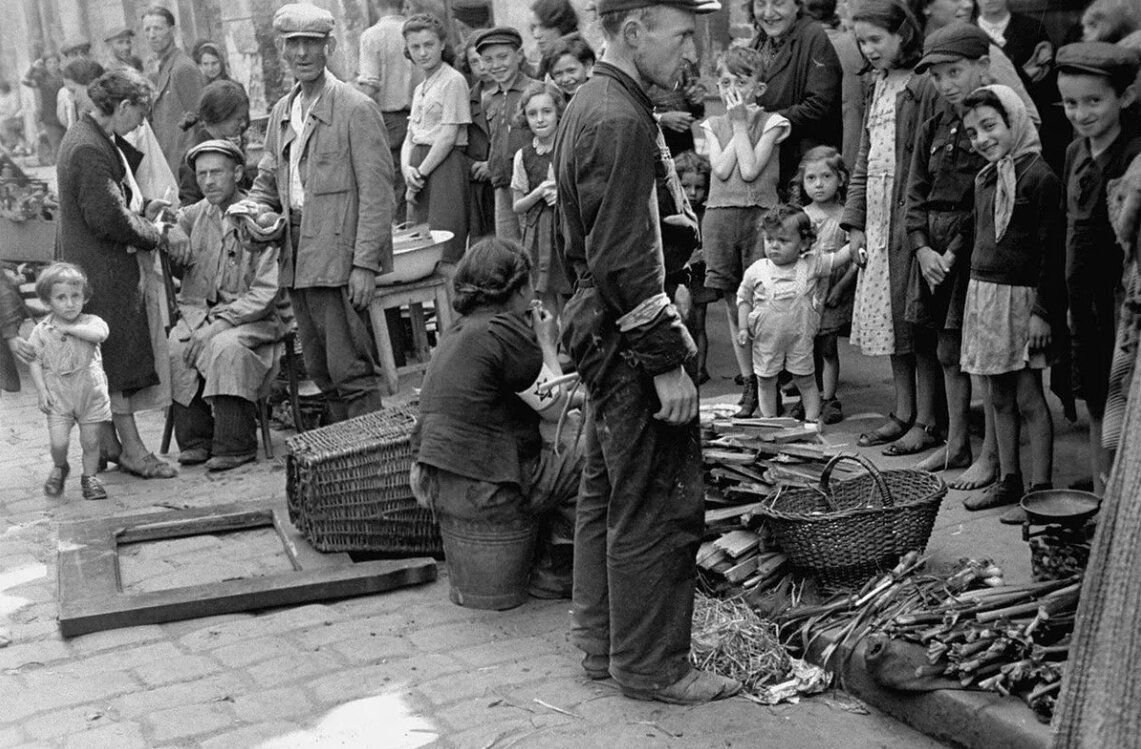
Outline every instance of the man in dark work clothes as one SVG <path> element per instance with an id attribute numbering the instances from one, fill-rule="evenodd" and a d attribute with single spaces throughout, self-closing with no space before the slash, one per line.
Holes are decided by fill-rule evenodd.
<path id="1" fill-rule="evenodd" d="M 564 344 L 588 388 L 591 406 L 575 536 L 573 640 L 586 654 L 582 664 L 590 678 L 614 677 L 627 697 L 693 705 L 733 695 L 741 688 L 736 681 L 691 668 L 689 654 L 697 550 L 704 526 L 694 344 L 663 288 L 665 272 L 655 182 L 668 168 L 647 90 L 653 84 L 672 89 L 686 62 L 695 62 L 695 14 L 718 10 L 717 0 L 599 0 L 597 8 L 606 38 L 606 53 L 569 104 L 556 139 L 554 157 L 563 260 L 576 282 L 576 291 L 565 310 Z"/>

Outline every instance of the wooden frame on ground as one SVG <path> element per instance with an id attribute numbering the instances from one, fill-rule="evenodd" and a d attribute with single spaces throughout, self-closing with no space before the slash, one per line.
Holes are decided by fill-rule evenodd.
<path id="1" fill-rule="evenodd" d="M 107 629 L 180 620 L 376 593 L 436 580 L 437 564 L 431 557 L 354 563 L 346 553 L 324 554 L 313 550 L 289 522 L 284 504 L 261 502 L 154 513 L 145 513 L 65 523 L 60 526 L 58 561 L 59 618 L 62 636 L 69 637 Z M 207 583 L 164 590 L 129 593 L 122 591 L 117 545 L 252 529 L 273 526 L 294 570 L 273 575 Z"/>

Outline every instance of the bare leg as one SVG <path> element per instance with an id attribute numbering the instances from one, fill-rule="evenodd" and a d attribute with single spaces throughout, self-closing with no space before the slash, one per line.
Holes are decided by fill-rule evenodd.
<path id="1" fill-rule="evenodd" d="M 1021 474 L 1020 461 L 1020 429 L 1017 392 L 1018 373 L 1008 373 L 989 377 L 991 394 L 995 415 L 995 430 L 996 434 L 1001 476 L 1017 475 Z"/>
<path id="2" fill-rule="evenodd" d="M 913 426 L 884 452 L 888 454 L 908 455 L 930 448 L 934 444 L 929 430 L 936 424 L 936 404 L 939 399 L 939 390 L 943 385 L 940 368 L 933 346 L 917 346 L 915 355 L 911 358 L 913 375 L 909 380 L 915 417 Z M 897 408 L 901 408 L 897 389 Z M 893 375 L 895 371 L 895 357 L 893 357 Z"/>
<path id="3" fill-rule="evenodd" d="M 1052 484 L 1053 452 L 1053 429 L 1052 420 L 1043 391 L 1041 372 L 1027 368 L 1018 373 L 1017 386 L 1017 403 L 1021 419 L 1026 425 L 1029 435 L 1031 454 L 1031 485 Z"/>
<path id="4" fill-rule="evenodd" d="M 821 383 L 821 397 L 825 400 L 830 400 L 836 398 L 840 369 L 840 365 L 838 353 L 837 336 L 831 333 L 817 338 L 821 360 L 818 366 Z"/>
<path id="5" fill-rule="evenodd" d="M 894 412 L 897 418 L 906 423 L 913 421 L 915 416 L 916 400 L 915 371 L 916 373 L 915 357 L 911 354 L 901 354 L 899 355 L 891 355 L 890 359 L 895 395 L 895 408 Z"/>
<path id="6" fill-rule="evenodd" d="M 805 413 L 805 422 L 819 422 L 821 405 L 820 393 L 816 384 L 815 374 L 809 375 L 793 375 L 793 379 L 800 393 Z M 775 412 L 775 401 L 774 403 L 774 414 Z"/>
<path id="7" fill-rule="evenodd" d="M 771 418 L 776 416 L 778 395 L 778 379 L 776 376 L 770 377 L 764 377 L 758 376 L 759 407 L 762 417 Z M 812 386 L 815 387 L 814 381 Z"/>
<path id="8" fill-rule="evenodd" d="M 68 464 L 70 437 L 70 425 L 66 423 L 56 422 L 49 425 L 50 454 L 54 465 L 58 467 L 62 467 Z"/>
<path id="9" fill-rule="evenodd" d="M 115 426 L 113 421 L 101 422 L 100 439 L 102 453 L 112 460 L 117 460 L 121 453 L 122 447 L 117 436 Z"/>
<path id="10" fill-rule="evenodd" d="M 90 476 L 95 476 L 98 471 L 100 455 L 100 444 L 103 427 L 102 423 L 79 424 L 80 441 L 83 449 L 83 475 Z"/>
<path id="11" fill-rule="evenodd" d="M 699 373 L 707 373 L 708 338 L 706 327 L 707 309 L 708 305 L 695 303 L 692 312 L 692 332 L 698 352 L 698 361 Z"/>
<path id="12" fill-rule="evenodd" d="M 983 405 L 984 419 L 984 441 L 978 457 L 972 465 L 958 477 L 948 484 L 951 489 L 968 490 L 982 488 L 989 485 L 998 479 L 999 466 L 995 428 L 995 416 L 991 398 L 988 378 L 983 378 L 983 386 L 985 394 Z"/>
<path id="13" fill-rule="evenodd" d="M 943 380 L 947 395 L 948 409 L 948 436 L 945 448 L 935 451 L 915 467 L 921 470 L 934 471 L 955 468 L 962 468 L 969 464 L 972 456 L 968 426 L 968 420 L 971 396 L 971 383 L 970 376 L 963 373 L 957 364 L 944 364 L 943 369 Z"/>
<path id="14" fill-rule="evenodd" d="M 751 351 L 748 345 L 743 346 L 739 344 L 737 339 L 738 329 L 736 296 L 735 292 L 725 292 L 724 296 L 730 335 L 730 339 L 738 366 L 740 375 L 745 378 L 752 376 L 752 370 Z"/>
<path id="15" fill-rule="evenodd" d="M 128 460 L 136 462 L 141 461 L 149 452 L 142 440 L 133 414 L 114 414 L 112 418 L 115 431 L 121 446 L 121 455 Z"/>

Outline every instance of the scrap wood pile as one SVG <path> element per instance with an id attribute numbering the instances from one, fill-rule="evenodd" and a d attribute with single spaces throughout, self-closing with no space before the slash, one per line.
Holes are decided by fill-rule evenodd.
<path id="1" fill-rule="evenodd" d="M 1080 589 L 1080 576 L 1007 587 L 1000 569 L 988 561 L 962 560 L 949 575 L 925 574 L 919 553 L 907 554 L 892 571 L 869 581 L 860 591 L 813 606 L 790 607 L 775 615 L 783 638 L 809 651 L 826 636 L 829 641 L 819 660 L 835 670 L 862 639 L 877 635 L 923 648 L 925 664 L 913 670 L 913 677 L 930 677 L 938 686 L 958 686 L 1021 696 L 1044 722 L 1052 716 L 1070 642 Z"/>
<path id="2" fill-rule="evenodd" d="M 776 548 L 756 513 L 782 486 L 808 486 L 817 483 L 828 461 L 837 451 L 822 444 L 818 432 L 791 418 L 728 418 L 737 407 L 720 404 L 702 405 L 703 445 L 706 509 L 706 540 L 699 550 L 697 560 L 707 586 L 718 594 L 731 594 L 770 586 L 788 573 L 787 557 Z M 851 472 L 842 467 L 834 472 L 838 479 L 850 478 Z"/>

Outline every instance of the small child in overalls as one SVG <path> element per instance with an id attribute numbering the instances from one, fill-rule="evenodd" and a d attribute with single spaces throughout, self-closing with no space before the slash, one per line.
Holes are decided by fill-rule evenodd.
<path id="1" fill-rule="evenodd" d="M 851 249 L 847 244 L 833 253 L 821 254 L 811 251 L 816 238 L 813 222 L 802 209 L 789 205 L 779 205 L 767 213 L 762 220 L 764 255 L 746 270 L 737 294 L 738 312 L 738 344 L 745 347 L 752 338 L 752 361 L 754 373 L 758 377 L 759 404 L 762 417 L 777 416 L 778 376 L 783 368 L 790 373 L 802 397 L 806 422 L 818 422 L 821 406 L 820 392 L 816 383 L 813 353 L 815 337 L 820 324 L 821 312 L 817 285 L 830 277 L 834 269 L 851 261 Z"/>

